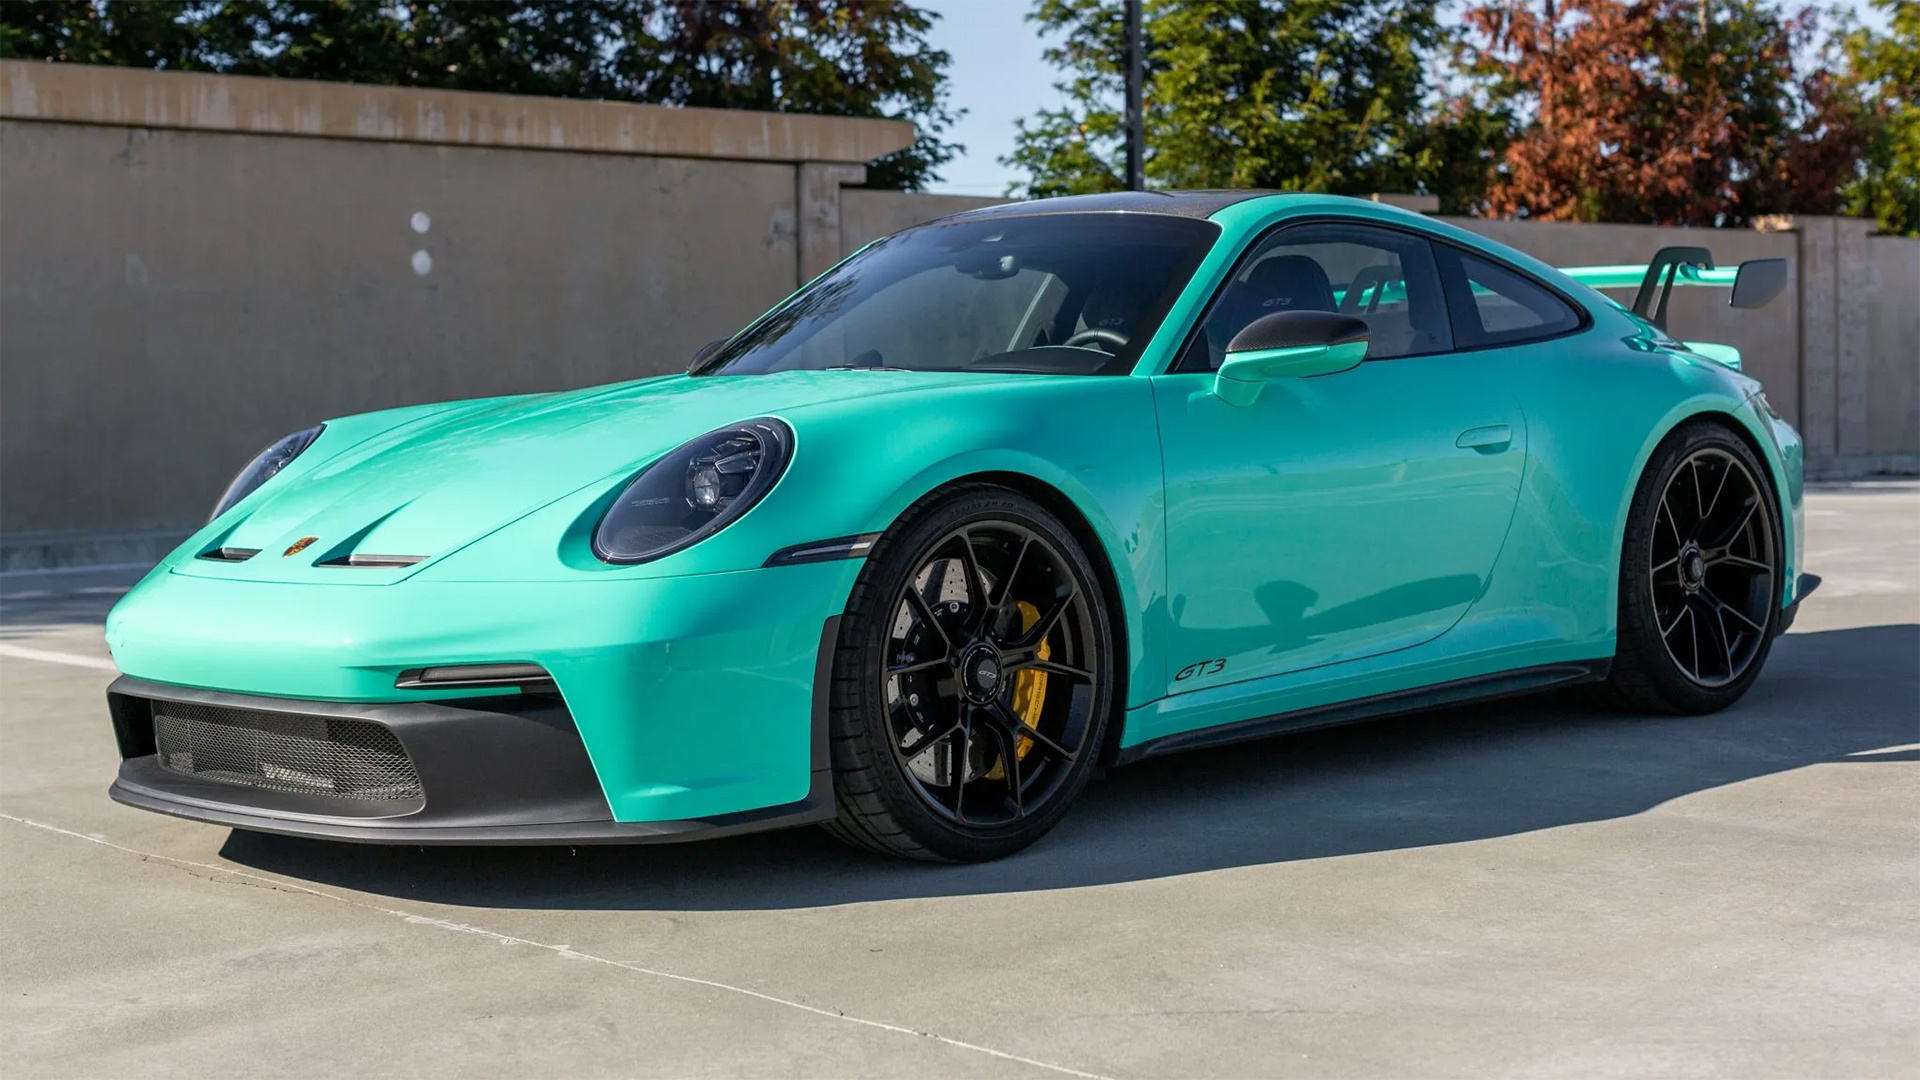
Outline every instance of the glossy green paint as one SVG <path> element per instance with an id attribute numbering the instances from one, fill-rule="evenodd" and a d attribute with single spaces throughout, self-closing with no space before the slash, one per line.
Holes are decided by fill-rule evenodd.
<path id="1" fill-rule="evenodd" d="M 1742 370 L 1742 361 L 1740 352 L 1736 347 L 1717 343 L 1688 341 L 1683 343 L 1686 348 L 1699 355 L 1704 356 L 1736 371 Z"/>
<path id="2" fill-rule="evenodd" d="M 1083 514 L 1090 544 L 1113 565 L 1123 611 L 1151 605 L 1161 588 L 1159 474 L 1151 395 L 1144 379 L 925 374 L 871 370 L 705 378 L 678 376 L 570 394 L 469 403 L 331 424 L 307 454 L 172 554 L 113 611 L 107 639 L 123 672 L 157 682 L 243 693 L 372 702 L 450 697 L 445 691 L 396 690 L 398 672 L 420 666 L 506 660 L 540 663 L 556 677 L 619 820 L 674 820 L 794 801 L 807 791 L 813 669 L 826 619 L 844 608 L 857 561 L 761 568 L 772 551 L 806 541 L 881 530 L 923 493 L 980 473 L 1033 478 Z M 697 545 L 652 563 L 614 567 L 591 557 L 588 537 L 608 502 L 650 460 L 704 431 L 756 415 L 777 415 L 796 430 L 795 458 L 776 489 L 737 522 Z M 359 551 L 430 556 L 410 568 L 369 570 L 317 565 L 353 538 Z M 533 468 L 514 454 L 546 460 L 555 479 L 544 503 L 516 481 Z M 243 564 L 195 558 L 222 544 L 263 549 Z M 1139 672 L 1163 666 L 1142 635 L 1126 636 Z M 308 534 L 322 540 L 291 558 L 278 553 Z M 457 512 L 445 490 L 492 508 Z M 496 494 L 474 480 L 498 469 L 504 480 Z"/>
<path id="3" fill-rule="evenodd" d="M 1561 268 L 1560 272 L 1575 281 L 1592 288 L 1639 288 L 1648 268 L 1646 264 L 1629 265 L 1605 265 Z M 1672 276 L 1674 286 L 1715 287 L 1730 288 L 1737 282 L 1738 267 L 1715 269 L 1702 268 L 1689 263 L 1680 263 Z"/>
<path id="4" fill-rule="evenodd" d="M 1305 378 L 1348 370 L 1359 365 L 1365 358 L 1367 347 L 1365 342 L 1349 342 L 1331 346 L 1319 345 L 1257 350 L 1227 351 L 1215 376 L 1214 394 L 1230 404 L 1244 407 L 1254 404 L 1266 383 L 1280 379 Z"/>
<path id="5" fill-rule="evenodd" d="M 1773 425 L 1786 453 L 1756 429 L 1746 400 L 1758 384 L 1689 351 L 1609 300 L 1528 256 L 1461 230 L 1384 207 L 1322 197 L 1241 203 L 1216 216 L 1239 252 L 1272 227 L 1333 214 L 1416 230 L 1500 257 L 1558 286 L 1588 310 L 1594 325 L 1581 334 L 1515 347 L 1365 363 L 1352 371 L 1266 387 L 1261 399 L 1277 423 L 1229 428 L 1238 410 L 1216 408 L 1187 375 L 1156 375 L 1167 482 L 1170 599 L 1163 626 L 1175 658 L 1162 699 L 1137 706 L 1127 717 L 1126 745 L 1227 723 L 1528 666 L 1604 658 L 1613 652 L 1618 574 L 1627 504 L 1646 460 L 1666 433 L 1694 414 L 1717 413 L 1746 428 L 1774 469 L 1786 521 L 1798 522 L 1798 443 L 1784 423 Z M 1505 425 L 1514 439 L 1504 450 L 1455 446 L 1468 432 Z M 1232 267 L 1209 259 L 1208 297 Z M 1187 665 L 1217 658 L 1227 664 L 1180 680 Z M 1798 526 L 1787 531 L 1788 566 L 1798 569 Z"/>
<path id="6" fill-rule="evenodd" d="M 1165 684 L 1169 694 L 1260 678 L 1414 645 L 1446 631 L 1486 589 L 1524 478 L 1527 421 L 1498 369 L 1461 357 L 1432 357 L 1402 362 L 1372 362 L 1336 374 L 1271 381 L 1251 407 L 1237 407 L 1215 396 L 1204 373 L 1155 376 L 1166 481 L 1170 649 L 1186 662 L 1225 660 L 1207 673 Z M 1505 442 L 1475 451 L 1455 445 L 1463 432 L 1480 428 L 1505 429 Z"/>
<path id="7" fill-rule="evenodd" d="M 814 663 L 826 620 L 846 607 L 858 561 L 763 568 L 772 551 L 825 538 L 883 531 L 915 502 L 957 480 L 985 477 L 1027 488 L 1071 518 L 1110 573 L 1125 652 L 1125 744 L 1280 712 L 1525 666 L 1610 655 L 1625 504 L 1654 445 L 1690 415 L 1720 413 L 1755 440 L 1781 490 L 1790 566 L 1798 571 L 1800 445 L 1791 428 L 1760 409 L 1757 383 L 1687 348 L 1538 261 L 1440 223 L 1375 204 L 1330 197 L 1277 195 L 1238 203 L 1213 217 L 1223 231 L 1129 376 L 1087 377 L 850 370 L 725 377 L 672 376 L 571 392 L 424 406 L 333 420 L 303 456 L 172 554 L 114 609 L 107 637 L 122 671 L 152 681 L 233 692 L 371 702 L 453 696 L 393 687 L 405 668 L 482 661 L 538 662 L 553 673 L 620 821 L 690 818 L 792 802 L 807 790 Z M 1412 229 L 1493 254 L 1557 285 L 1593 316 L 1590 331 L 1528 346 L 1305 370 L 1263 367 L 1251 401 L 1236 405 L 1212 375 L 1164 373 L 1241 252 L 1269 227 L 1330 214 Z M 796 432 L 793 462 L 766 499 L 720 533 L 656 562 L 614 567 L 594 559 L 587 543 L 600 515 L 636 471 L 700 433 L 756 416 L 779 417 Z M 425 556 L 413 566 L 379 570 L 318 565 L 349 552 Z M 241 564 L 195 558 L 220 545 L 262 549 Z M 1225 659 L 1220 672 L 1175 678 L 1197 661 Z M 319 540 L 297 555 L 280 554 L 306 535 Z"/>

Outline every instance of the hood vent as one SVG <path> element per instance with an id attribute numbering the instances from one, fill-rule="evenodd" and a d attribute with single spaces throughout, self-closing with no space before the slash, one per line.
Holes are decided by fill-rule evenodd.
<path id="1" fill-rule="evenodd" d="M 427 556 L 409 555 L 358 554 L 357 553 L 329 559 L 315 563 L 315 566 L 341 568 L 398 568 L 411 566 L 426 560 Z"/>
<path id="2" fill-rule="evenodd" d="M 197 557 L 204 560 L 224 562 L 243 562 L 257 554 L 260 549 L 229 547 L 222 546 L 200 553 Z"/>

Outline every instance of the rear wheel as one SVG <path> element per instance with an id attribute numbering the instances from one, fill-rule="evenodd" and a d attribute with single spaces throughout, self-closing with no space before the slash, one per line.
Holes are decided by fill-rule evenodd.
<path id="1" fill-rule="evenodd" d="M 1068 529 L 1039 504 L 1011 490 L 968 485 L 916 505 L 873 549 L 852 593 L 835 656 L 830 718 L 838 818 L 828 830 L 852 844 L 890 854 L 939 862 L 996 859 L 1025 847 L 1055 825 L 1096 767 L 1113 694 L 1109 613 L 1091 565 Z"/>
<path id="2" fill-rule="evenodd" d="M 1621 570 L 1618 650 L 1608 686 L 1623 704 L 1646 711 L 1699 715 L 1723 709 L 1741 697 L 1756 679 L 1770 648 L 1779 613 L 1782 545 L 1775 499 L 1765 469 L 1745 443 L 1717 424 L 1698 422 L 1679 429 L 1657 449 L 1638 488 L 1630 514 Z"/>

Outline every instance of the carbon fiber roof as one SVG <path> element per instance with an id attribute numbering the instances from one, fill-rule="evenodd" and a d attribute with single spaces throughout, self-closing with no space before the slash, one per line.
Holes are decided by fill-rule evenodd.
<path id="1" fill-rule="evenodd" d="M 1029 216 L 1060 213 L 1100 212 L 1150 213 L 1192 218 L 1207 218 L 1224 208 L 1246 200 L 1283 193 L 1270 190 L 1189 190 L 1170 191 L 1120 192 L 1052 198 L 1009 203 L 965 212 L 954 216 L 968 218 Z"/>

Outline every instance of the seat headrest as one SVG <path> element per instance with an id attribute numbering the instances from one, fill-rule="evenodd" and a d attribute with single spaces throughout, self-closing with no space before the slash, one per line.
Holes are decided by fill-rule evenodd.
<path id="1" fill-rule="evenodd" d="M 1130 333 L 1138 323 L 1151 298 L 1135 279 L 1125 276 L 1114 275 L 1094 288 L 1083 306 L 1081 316 L 1086 327 Z"/>
<path id="2" fill-rule="evenodd" d="M 1335 311 L 1336 305 L 1329 277 L 1316 261 L 1304 255 L 1280 255 L 1263 261 L 1254 267 L 1242 286 L 1251 302 L 1257 302 L 1259 315 L 1288 310 Z"/>

